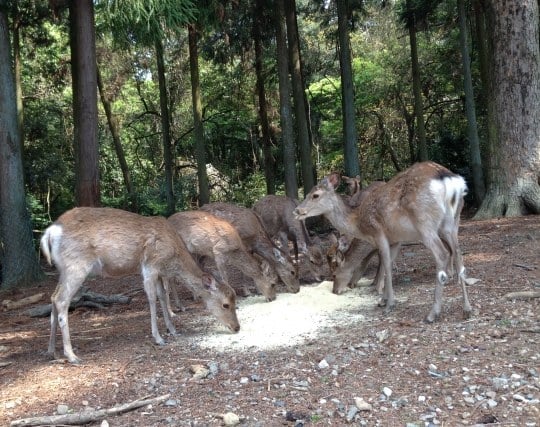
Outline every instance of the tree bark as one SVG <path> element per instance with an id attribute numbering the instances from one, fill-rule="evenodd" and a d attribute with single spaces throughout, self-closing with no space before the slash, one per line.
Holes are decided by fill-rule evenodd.
<path id="1" fill-rule="evenodd" d="M 175 211 L 175 199 L 173 187 L 173 160 L 171 136 L 170 125 L 170 117 L 168 103 L 168 95 L 165 72 L 164 55 L 162 40 L 156 40 L 155 45 L 157 64 L 159 88 L 159 93 L 161 117 L 163 152 L 165 179 L 165 194 L 167 207 L 166 208 L 166 216 L 172 215 Z"/>
<path id="2" fill-rule="evenodd" d="M 286 37 L 284 0 L 277 0 L 275 14 L 276 40 L 276 50 L 279 85 L 280 111 L 281 136 L 283 148 L 284 176 L 286 195 L 291 198 L 298 199 L 298 187 L 294 138 L 293 121 L 291 99 L 291 85 L 289 77 L 289 68 L 287 59 L 288 55 L 288 51 Z"/>
<path id="3" fill-rule="evenodd" d="M 117 155 L 128 197 L 130 209 L 136 212 L 137 210 L 137 201 L 136 196 L 132 182 L 128 164 L 127 163 L 121 141 L 119 125 L 115 117 L 113 116 L 111 103 L 106 95 L 103 84 L 100 71 L 98 66 L 97 71 L 97 81 L 100 97 L 112 138 L 116 154 Z"/>
<path id="4" fill-rule="evenodd" d="M 256 0 L 253 12 L 253 36 L 255 48 L 255 61 L 256 83 L 259 105 L 259 117 L 261 126 L 262 142 L 262 147 L 264 155 L 264 169 L 266 185 L 266 190 L 267 194 L 275 194 L 275 160 L 272 154 L 272 143 L 268 118 L 267 105 L 265 90 L 263 71 L 263 50 L 260 30 L 263 24 L 261 17 L 264 7 L 262 0 Z"/>
<path id="5" fill-rule="evenodd" d="M 0 246 L 1 286 L 5 288 L 30 285 L 41 278 L 41 273 L 38 262 L 38 258 L 34 250 L 30 219 L 25 200 L 24 175 L 22 163 L 21 136 L 18 125 L 17 117 L 16 96 L 13 73 L 11 67 L 12 62 L 10 52 L 8 21 L 5 11 L 4 4 L 0 4 Z"/>
<path id="6" fill-rule="evenodd" d="M 301 65 L 300 46 L 297 29 L 296 20 L 296 4 L 295 0 L 284 1 L 287 29 L 288 47 L 291 66 L 292 84 L 295 114 L 298 137 L 298 145 L 300 157 L 304 194 L 308 194 L 311 189 L 315 184 L 314 169 L 311 154 L 311 147 L 309 127 L 309 120 L 305 103 L 305 97 Z"/>
<path id="7" fill-rule="evenodd" d="M 480 219 L 501 216 L 516 216 L 528 213 L 540 213 L 540 74 L 539 13 L 537 0 L 525 0 L 518 2 L 508 2 L 501 0 L 489 0 L 486 5 L 490 46 L 490 69 L 491 81 L 490 92 L 494 98 L 494 131 L 497 137 L 490 164 L 496 171 L 485 198 L 475 218 Z"/>
<path id="8" fill-rule="evenodd" d="M 470 165 L 472 174 L 473 186 L 477 205 L 480 205 L 485 195 L 485 187 L 481 159 L 474 96 L 471 73 L 470 61 L 467 37 L 467 30 L 464 0 L 457 0 L 457 4 L 460 33 L 460 42 L 463 66 L 465 102 L 467 121 L 467 131 L 469 143 L 470 159 Z"/>
<path id="9" fill-rule="evenodd" d="M 357 145 L 358 141 L 355 116 L 355 101 L 351 57 L 348 23 L 349 19 L 348 12 L 348 4 L 347 0 L 337 0 L 338 27 L 339 45 L 339 55 L 341 79 L 341 100 L 342 106 L 343 128 L 344 161 L 345 171 L 345 175 L 352 177 L 361 175 Z"/>
<path id="10" fill-rule="evenodd" d="M 425 161 L 429 158 L 428 154 L 425 130 L 425 126 L 423 112 L 424 108 L 423 103 L 418 55 L 416 34 L 417 34 L 415 23 L 411 22 L 408 26 L 410 46 L 412 79 L 413 86 L 414 106 L 414 115 L 416 120 L 417 148 L 417 160 L 421 161 Z M 407 5 L 409 4 L 409 0 L 407 0 Z"/>
<path id="11" fill-rule="evenodd" d="M 77 206 L 100 206 L 99 153 L 97 115 L 97 88 L 96 65 L 94 9 L 92 0 L 73 0 L 70 4 L 70 38 L 73 96 L 75 164 L 76 185 L 75 194 Z"/>
<path id="12" fill-rule="evenodd" d="M 194 126 L 195 148 L 195 153 L 197 164 L 197 172 L 199 188 L 199 206 L 209 203 L 210 199 L 209 187 L 206 166 L 206 148 L 204 136 L 201 95 L 199 77 L 198 53 L 197 40 L 197 30 L 195 24 L 188 25 L 189 52 L 193 108 Z"/>

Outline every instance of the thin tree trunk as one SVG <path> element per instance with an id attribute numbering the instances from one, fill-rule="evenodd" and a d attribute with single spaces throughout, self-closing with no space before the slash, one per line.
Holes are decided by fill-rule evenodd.
<path id="1" fill-rule="evenodd" d="M 464 0 L 457 0 L 460 34 L 460 39 L 463 67 L 464 85 L 466 114 L 468 123 L 467 130 L 469 142 L 470 162 L 475 198 L 478 206 L 484 198 L 485 193 L 485 189 L 481 158 L 476 116 L 473 88 L 467 37 L 467 29 L 465 11 Z"/>
<path id="2" fill-rule="evenodd" d="M 19 130 L 21 137 L 21 142 L 22 144 L 24 139 L 23 126 L 24 119 L 23 102 L 22 85 L 21 76 L 22 70 L 20 36 L 20 16 L 17 2 L 13 2 L 13 7 L 13 61 L 13 65 L 15 80 L 17 115 L 17 119 Z"/>
<path id="3" fill-rule="evenodd" d="M 162 131 L 163 153 L 165 177 L 165 194 L 167 206 L 166 216 L 172 215 L 175 211 L 175 199 L 173 187 L 173 163 L 172 144 L 170 130 L 170 117 L 168 103 L 168 96 L 165 72 L 163 44 L 158 39 L 155 44 L 157 63 L 158 76 L 160 99 L 161 121 Z"/>
<path id="4" fill-rule="evenodd" d="M 414 102 L 414 115 L 416 119 L 416 130 L 418 147 L 417 151 L 418 161 L 424 161 L 428 160 L 428 154 L 426 138 L 425 127 L 423 112 L 424 108 L 423 103 L 419 64 L 418 55 L 416 35 L 417 34 L 414 22 L 408 24 L 410 47 L 413 90 Z M 410 3 L 407 0 L 407 5 Z"/>
<path id="5" fill-rule="evenodd" d="M 99 68 L 97 68 L 97 82 L 101 101 L 104 109 L 116 154 L 117 155 L 128 197 L 130 209 L 137 212 L 137 202 L 135 193 L 131 178 L 131 176 L 122 145 L 118 123 L 112 112 L 111 102 L 110 102 L 105 93 Z"/>
<path id="6" fill-rule="evenodd" d="M 480 95 L 481 99 L 480 103 L 485 110 L 485 116 L 486 130 L 483 143 L 481 140 L 481 148 L 482 162 L 485 184 L 488 189 L 493 181 L 493 177 L 496 172 L 491 164 L 493 148 L 496 140 L 496 133 L 494 123 L 494 100 L 489 91 L 491 77 L 489 71 L 489 53 L 487 43 L 486 23 L 483 0 L 474 0 L 475 21 L 477 44 L 476 42 L 479 62 L 480 77 L 482 83 Z"/>
<path id="7" fill-rule="evenodd" d="M 309 135 L 309 120 L 307 116 L 307 111 L 303 96 L 305 96 L 301 68 L 300 47 L 296 24 L 296 4 L 295 0 L 289 0 L 284 2 L 287 27 L 288 47 L 291 66 L 292 84 L 294 104 L 298 137 L 298 145 L 300 156 L 304 194 L 308 194 L 311 189 L 315 184 L 314 169 L 311 154 L 311 145 Z"/>
<path id="8" fill-rule="evenodd" d="M 194 123 L 195 153 L 197 164 L 197 170 L 199 189 L 199 206 L 209 203 L 210 199 L 209 186 L 206 165 L 206 147 L 204 139 L 204 135 L 200 86 L 199 77 L 198 52 L 197 41 L 197 30 L 195 24 L 188 25 L 189 52 L 192 94 L 192 99 Z"/>
<path id="9" fill-rule="evenodd" d="M 254 17 L 253 34 L 255 49 L 255 61 L 256 83 L 259 105 L 259 115 L 261 126 L 264 160 L 264 168 L 267 194 L 275 194 L 275 161 L 272 154 L 272 142 L 269 127 L 265 89 L 263 73 L 263 50 L 260 30 L 263 24 L 261 17 L 264 7 L 261 0 L 256 0 L 253 13 Z"/>
<path id="10" fill-rule="evenodd" d="M 341 82 L 343 129 L 344 158 L 345 174 L 351 177 L 360 176 L 360 167 L 358 155 L 356 122 L 355 117 L 355 99 L 353 82 L 348 24 L 348 4 L 347 0 L 337 0 L 338 27 L 339 43 L 339 51 Z"/>
<path id="11" fill-rule="evenodd" d="M 475 218 L 488 218 L 498 216 L 515 216 L 527 213 L 540 213 L 540 72 L 539 13 L 537 0 L 525 0 L 518 2 L 506 2 L 499 0 L 492 0 L 486 4 L 490 45 L 490 67 L 491 83 L 490 92 L 494 98 L 494 113 L 497 142 L 492 153 L 492 165 L 497 171 L 489 188 L 485 198 Z"/>
<path id="12" fill-rule="evenodd" d="M 75 192 L 77 206 L 100 206 L 99 153 L 97 115 L 97 87 L 94 12 L 92 0 L 73 0 L 70 4 L 70 27 L 71 59 L 73 94 L 74 134 L 76 187 Z"/>
<path id="13" fill-rule="evenodd" d="M 8 25 L 8 20 L 4 8 L 0 8 L 0 263 L 2 267 L 1 286 L 5 288 L 29 285 L 41 278 L 37 255 L 34 250 L 30 220 L 25 198 L 24 177 L 22 162 L 21 137 L 19 130 L 17 118 L 16 96 L 10 51 Z"/>
<path id="14" fill-rule="evenodd" d="M 298 199 L 298 188 L 296 164 L 292 110 L 291 99 L 291 85 L 289 77 L 289 68 L 287 59 L 288 55 L 288 51 L 286 37 L 284 0 L 277 0 L 275 14 L 276 38 L 276 50 L 279 85 L 281 134 L 283 149 L 284 175 L 286 195 L 291 198 Z"/>

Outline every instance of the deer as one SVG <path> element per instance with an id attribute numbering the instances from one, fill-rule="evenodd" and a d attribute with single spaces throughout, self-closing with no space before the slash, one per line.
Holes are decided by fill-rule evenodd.
<path id="1" fill-rule="evenodd" d="M 257 288 L 268 302 L 275 300 L 276 296 L 275 285 L 278 280 L 265 259 L 260 264 L 253 254 L 249 253 L 241 239 L 236 228 L 227 221 L 208 212 L 195 210 L 174 213 L 168 220 L 185 243 L 190 253 L 196 256 L 213 258 L 220 276 L 224 282 L 230 284 L 227 272 L 227 262 L 237 268 L 248 277 L 252 278 Z M 244 288 L 244 292 L 247 296 L 250 292 Z"/>
<path id="2" fill-rule="evenodd" d="M 425 320 L 430 323 L 438 319 L 441 311 L 443 288 L 449 280 L 450 269 L 454 266 L 462 289 L 464 318 L 470 317 L 472 311 L 467 292 L 464 267 L 458 241 L 458 227 L 467 187 L 464 179 L 441 165 L 430 161 L 417 163 L 396 175 L 390 181 L 368 193 L 357 208 L 348 206 L 335 191 L 340 182 L 339 174 L 333 173 L 323 178 L 309 193 L 295 211 L 296 218 L 301 219 L 322 214 L 343 234 L 366 241 L 378 249 L 383 271 L 384 295 L 378 305 L 385 306 L 385 313 L 389 313 L 395 306 L 395 298 L 392 285 L 391 266 L 397 247 L 402 243 L 420 240 L 432 253 L 435 260 L 437 270 L 433 306 Z"/>
<path id="3" fill-rule="evenodd" d="M 272 240 L 264 228 L 261 220 L 255 212 L 251 209 L 239 206 L 234 204 L 222 202 L 214 202 L 203 205 L 200 210 L 211 213 L 231 223 L 237 230 L 244 244 L 249 251 L 253 252 L 267 261 L 283 282 L 289 292 L 295 293 L 299 292 L 300 288 L 298 273 L 298 267 L 294 265 L 290 256 L 279 248 Z"/>
<path id="4" fill-rule="evenodd" d="M 320 281 L 323 273 L 323 265 L 324 259 L 320 244 L 319 238 L 311 239 L 304 221 L 300 221 L 295 218 L 293 212 L 299 203 L 297 200 L 283 195 L 267 195 L 259 200 L 253 205 L 253 209 L 259 216 L 267 233 L 274 239 L 278 239 L 281 243 L 282 248 L 288 248 L 288 241 L 292 241 L 296 264 L 298 264 L 299 253 L 303 254 L 307 263 L 308 268 L 316 281 Z"/>
<path id="5" fill-rule="evenodd" d="M 78 364 L 82 361 L 74 353 L 71 342 L 68 319 L 68 311 L 71 300 L 89 275 L 100 275 L 104 277 L 120 277 L 140 273 L 149 304 L 152 336 L 157 345 L 164 345 L 165 341 L 157 330 L 156 297 L 160 300 L 165 324 L 171 335 L 176 335 L 176 330 L 167 309 L 168 301 L 166 286 L 174 281 L 182 282 L 195 294 L 201 297 L 209 311 L 232 332 L 238 332 L 240 328 L 236 312 L 236 296 L 234 290 L 228 285 L 220 282 L 211 275 L 202 271 L 170 223 L 164 217 L 146 217 L 119 209 L 109 208 L 77 207 L 64 213 L 44 231 L 40 241 L 41 251 L 49 264 L 54 264 L 59 272 L 59 281 L 52 296 L 51 327 L 48 353 L 57 359 L 55 350 L 57 326 L 61 329 L 64 355 L 70 363 Z"/>

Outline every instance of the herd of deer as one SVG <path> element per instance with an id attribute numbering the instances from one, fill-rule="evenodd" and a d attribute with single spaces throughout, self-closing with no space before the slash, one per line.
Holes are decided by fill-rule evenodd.
<path id="1" fill-rule="evenodd" d="M 334 281 L 333 292 L 339 294 L 357 282 L 372 256 L 379 255 L 379 269 L 375 281 L 379 293 L 383 294 L 380 304 L 391 310 L 395 303 L 392 281 L 392 264 L 402 242 L 420 241 L 433 253 L 437 269 L 434 305 L 425 320 L 432 322 L 440 315 L 442 301 L 442 291 L 454 267 L 463 291 L 463 308 L 466 318 L 471 312 L 465 281 L 465 272 L 458 243 L 458 227 L 467 187 L 462 177 L 433 162 L 416 163 L 386 183 L 376 182 L 361 191 L 358 179 L 343 178 L 353 193 L 347 197 L 335 192 L 341 182 L 339 174 L 331 174 L 321 180 L 300 203 L 284 196 L 265 196 L 250 209 L 227 203 L 210 203 L 194 211 L 179 212 L 166 219 L 162 217 L 147 217 L 113 208 L 75 208 L 66 212 L 46 229 L 41 239 L 41 249 L 48 263 L 54 263 L 59 272 L 59 282 L 52 297 L 51 330 L 48 352 L 55 356 L 57 326 L 61 330 L 64 355 L 71 363 L 80 363 L 72 348 L 68 323 L 68 311 L 71 300 L 89 275 L 122 276 L 140 273 L 150 306 L 152 336 L 158 345 L 164 344 L 157 327 L 156 298 L 160 303 L 166 327 L 171 334 L 176 334 L 168 291 L 174 295 L 175 283 L 182 283 L 196 296 L 201 298 L 210 312 L 224 325 L 236 333 L 240 328 L 236 313 L 236 293 L 228 282 L 227 264 L 233 265 L 253 280 L 258 291 L 269 301 L 276 299 L 276 284 L 281 280 L 290 292 L 299 292 L 298 257 L 302 253 L 315 280 L 320 281 L 324 258 L 319 240 L 310 238 L 304 222 L 305 218 L 324 215 L 341 235 L 326 253 Z M 203 271 L 204 259 L 212 259 L 217 267 L 213 274 Z M 289 256 L 289 239 L 293 243 L 295 262 Z"/>

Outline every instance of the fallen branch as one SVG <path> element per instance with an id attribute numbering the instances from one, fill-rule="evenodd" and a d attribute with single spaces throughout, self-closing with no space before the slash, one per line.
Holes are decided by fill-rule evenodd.
<path id="1" fill-rule="evenodd" d="M 540 291 L 522 291 L 520 292 L 511 292 L 504 295 L 505 299 L 525 299 L 540 298 Z"/>
<path id="2" fill-rule="evenodd" d="M 16 301 L 6 300 L 2 301 L 2 307 L 7 310 L 11 310 L 16 309 L 23 307 L 27 305 L 33 304 L 39 301 L 44 297 L 44 293 L 39 293 Z"/>
<path id="3" fill-rule="evenodd" d="M 90 291 L 86 288 L 82 288 L 76 295 L 70 303 L 70 310 L 83 306 L 86 307 L 102 309 L 107 305 L 118 303 L 121 304 L 127 304 L 131 302 L 131 297 L 119 294 L 107 296 Z M 31 317 L 45 317 L 50 315 L 51 311 L 51 304 L 44 304 L 32 308 L 26 311 L 25 314 Z"/>
<path id="4" fill-rule="evenodd" d="M 51 425 L 81 425 L 101 420 L 109 416 L 119 415 L 124 412 L 130 411 L 150 404 L 157 404 L 169 399 L 170 394 L 166 394 L 155 398 L 149 399 L 138 400 L 106 409 L 91 411 L 84 411 L 76 413 L 61 415 L 35 417 L 16 420 L 11 422 L 11 427 L 28 426 Z"/>

